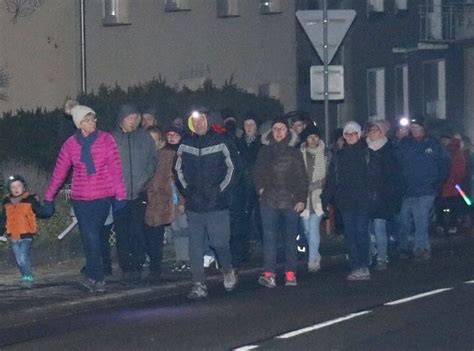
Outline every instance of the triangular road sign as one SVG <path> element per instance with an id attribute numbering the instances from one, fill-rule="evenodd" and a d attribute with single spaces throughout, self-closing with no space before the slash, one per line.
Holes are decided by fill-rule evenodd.
<path id="1" fill-rule="evenodd" d="M 332 61 L 338 49 L 353 21 L 356 15 L 356 10 L 328 10 L 328 64 Z M 323 10 L 305 10 L 303 11 L 297 11 L 296 16 L 310 40 L 313 46 L 322 60 L 324 60 L 323 33 Z"/>

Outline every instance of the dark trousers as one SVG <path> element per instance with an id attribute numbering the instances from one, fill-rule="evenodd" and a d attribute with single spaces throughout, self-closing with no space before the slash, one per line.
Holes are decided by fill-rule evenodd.
<path id="1" fill-rule="evenodd" d="M 350 265 L 352 270 L 369 267 L 370 238 L 368 229 L 369 217 L 369 212 L 367 207 L 361 206 L 362 207 L 347 209 L 341 209 L 341 211 L 344 227 L 344 233 L 349 250 Z"/>
<path id="2" fill-rule="evenodd" d="M 110 245 L 110 235 L 113 224 L 108 224 L 110 225 L 105 225 L 102 227 L 101 240 L 102 238 L 101 253 L 102 259 L 104 272 L 107 274 L 111 274 L 112 272 L 111 250 Z"/>
<path id="3" fill-rule="evenodd" d="M 145 232 L 146 252 L 150 259 L 150 264 L 149 268 L 151 273 L 156 276 L 158 276 L 161 274 L 161 270 L 163 253 L 163 243 L 164 239 L 165 225 L 155 226 L 156 227 L 145 225 Z"/>
<path id="4" fill-rule="evenodd" d="M 261 213 L 263 228 L 264 271 L 275 273 L 277 261 L 277 243 L 280 233 L 282 234 L 284 241 L 286 261 L 285 267 L 285 271 L 289 271 L 296 272 L 297 258 L 297 248 L 296 239 L 298 228 L 299 215 L 292 209 L 276 209 L 261 205 Z"/>
<path id="5" fill-rule="evenodd" d="M 72 202 L 75 214 L 77 219 L 82 241 L 86 262 L 85 274 L 87 277 L 96 281 L 104 281 L 104 268 L 102 258 L 102 232 L 105 221 L 110 211 L 111 201 L 110 199 L 98 199 L 100 200 L 85 201 L 73 200 Z"/>
<path id="6" fill-rule="evenodd" d="M 205 274 L 203 264 L 203 258 L 205 250 L 208 246 L 205 246 L 206 238 L 210 239 L 208 242 L 216 254 L 217 258 L 224 272 L 228 271 L 232 268 L 229 242 L 230 238 L 230 219 L 228 210 L 215 211 L 202 213 L 192 212 L 188 212 L 189 232 L 189 255 L 193 282 L 205 283 Z"/>
<path id="7" fill-rule="evenodd" d="M 115 230 L 117 237 L 117 250 L 119 265 L 123 272 L 128 272 L 141 271 L 145 258 L 144 220 L 145 210 L 146 206 L 140 198 L 135 200 L 128 200 L 126 206 L 122 209 L 114 213 Z"/>

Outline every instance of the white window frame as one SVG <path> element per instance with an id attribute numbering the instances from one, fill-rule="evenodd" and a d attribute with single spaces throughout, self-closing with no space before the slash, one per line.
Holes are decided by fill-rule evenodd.
<path id="1" fill-rule="evenodd" d="M 174 12 L 189 11 L 191 10 L 190 1 L 191 0 L 165 0 L 165 12 Z"/>
<path id="2" fill-rule="evenodd" d="M 441 119 L 446 119 L 446 59 L 438 59 L 436 60 L 423 61 L 423 107 L 424 115 L 428 117 L 435 117 Z M 436 64 L 437 70 L 437 100 L 428 100 L 427 93 L 427 89 L 425 85 L 425 78 L 427 73 L 426 66 Z M 435 113 L 431 112 L 436 109 Z"/>
<path id="3" fill-rule="evenodd" d="M 259 4 L 260 12 L 261 15 L 267 15 L 278 14 L 282 13 L 282 11 L 281 0 L 260 0 Z"/>
<path id="4" fill-rule="evenodd" d="M 409 73 L 408 64 L 403 64 L 399 65 L 396 65 L 394 70 L 395 86 L 395 112 L 397 118 L 405 117 L 409 116 Z M 400 77 L 401 77 L 402 81 L 402 92 L 401 97 L 398 90 L 398 82 Z M 402 110 L 399 110 L 399 105 L 400 98 L 402 102 L 403 100 L 403 105 Z M 399 75 L 401 69 L 401 76 Z"/>
<path id="5" fill-rule="evenodd" d="M 102 22 L 104 26 L 113 26 L 130 25 L 129 16 L 129 0 L 102 0 L 102 7 L 103 13 Z M 108 4 L 111 10 L 109 14 L 106 8 Z"/>
<path id="6" fill-rule="evenodd" d="M 385 6 L 384 1 L 386 0 L 367 0 L 367 15 L 369 16 L 373 14 L 382 13 L 386 12 L 385 11 Z"/>
<path id="7" fill-rule="evenodd" d="M 239 11 L 239 0 L 218 0 L 216 1 L 217 11 L 217 17 L 222 18 L 234 17 L 238 17 L 240 16 Z"/>
<path id="8" fill-rule="evenodd" d="M 385 119 L 385 67 L 381 67 L 377 68 L 367 69 L 367 105 L 368 117 L 369 121 L 380 119 Z M 375 73 L 375 97 L 375 114 L 371 113 L 370 109 L 372 100 L 370 93 L 371 90 L 369 85 L 370 83 L 369 75 Z"/>
<path id="9" fill-rule="evenodd" d="M 394 0 L 394 2 L 395 12 L 397 13 L 400 11 L 407 11 L 408 9 L 408 0 Z"/>

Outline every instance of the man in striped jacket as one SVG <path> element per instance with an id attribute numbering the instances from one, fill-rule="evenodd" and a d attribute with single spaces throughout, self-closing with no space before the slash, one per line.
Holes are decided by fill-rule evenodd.
<path id="1" fill-rule="evenodd" d="M 176 172 L 183 189 L 188 217 L 190 230 L 189 252 L 192 275 L 194 285 L 188 297 L 192 299 L 207 298 L 207 291 L 203 261 L 205 236 L 209 237 L 210 244 L 216 253 L 224 275 L 224 286 L 227 291 L 233 290 L 236 284 L 236 276 L 231 264 L 231 257 L 229 245 L 230 234 L 229 203 L 230 190 L 236 169 L 235 159 L 237 155 L 234 147 L 226 141 L 225 136 L 213 130 L 208 120 L 208 112 L 204 109 L 193 112 L 188 121 L 188 126 L 192 134 L 183 141 L 177 152 Z"/>

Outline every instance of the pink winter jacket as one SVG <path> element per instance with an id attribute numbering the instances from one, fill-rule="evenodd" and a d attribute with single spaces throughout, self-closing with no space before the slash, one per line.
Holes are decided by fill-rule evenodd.
<path id="1" fill-rule="evenodd" d="M 71 167 L 73 168 L 72 181 L 72 191 L 71 198 L 75 200 L 93 200 L 111 197 L 121 200 L 126 199 L 126 192 L 122 172 L 121 161 L 116 142 L 111 134 L 100 130 L 96 140 L 91 147 L 92 157 L 95 165 L 96 173 L 88 176 L 85 163 L 80 161 L 81 153 L 81 146 L 74 135 L 67 139 L 60 151 L 50 183 L 44 197 L 46 201 L 53 201 L 57 193 L 65 181 Z"/>

